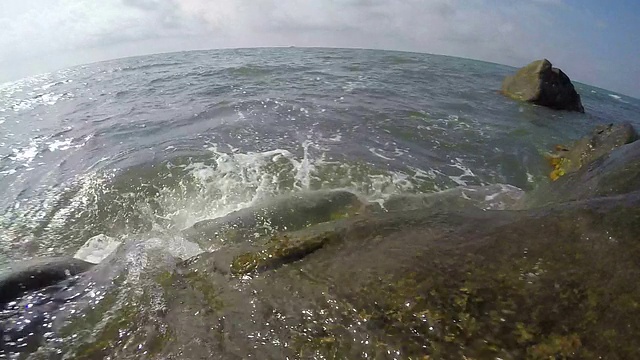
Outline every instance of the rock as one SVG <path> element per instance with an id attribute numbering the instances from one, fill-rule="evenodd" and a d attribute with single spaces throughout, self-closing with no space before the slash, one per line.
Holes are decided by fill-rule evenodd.
<path id="1" fill-rule="evenodd" d="M 42 258 L 14 263 L 5 268 L 0 271 L 0 305 L 5 304 L 15 299 L 26 292 L 43 288 L 52 285 L 90 269 L 94 265 L 85 261 L 68 257 L 53 257 L 51 258 Z"/>
<path id="2" fill-rule="evenodd" d="M 640 141 L 636 141 L 619 147 L 605 155 L 600 156 L 595 160 L 586 165 L 580 166 L 577 171 L 573 170 L 564 176 L 551 183 L 542 185 L 531 193 L 526 195 L 525 203 L 529 206 L 539 206 L 570 201 L 583 200 L 598 197 L 624 194 L 640 190 Z M 611 146 L 612 142 L 606 141 L 607 147 Z M 592 152 L 599 153 L 599 151 Z"/>
<path id="3" fill-rule="evenodd" d="M 227 243 L 216 252 L 206 253 L 157 274 L 144 273 L 139 275 L 155 280 L 155 286 L 127 290 L 122 285 L 109 290 L 106 299 L 86 309 L 57 333 L 64 339 L 55 343 L 68 358 L 134 358 L 142 352 L 148 358 L 357 358 L 365 353 L 374 358 L 420 358 L 425 356 L 452 359 L 475 358 L 639 358 L 640 327 L 640 264 L 637 260 L 640 255 L 640 191 L 613 197 L 605 197 L 529 210 L 511 211 L 480 210 L 474 207 L 435 212 L 404 210 L 358 215 L 247 243 Z"/>
<path id="4" fill-rule="evenodd" d="M 266 200 L 248 208 L 239 210 L 221 218 L 201 221 L 195 224 L 183 232 L 186 239 L 199 244 L 204 248 L 220 241 L 231 242 L 244 240 L 272 234 L 279 231 L 294 230 L 303 228 L 310 225 L 338 219 L 350 216 L 365 210 L 365 204 L 354 194 L 347 191 L 335 190 L 333 191 L 310 191 L 286 195 Z"/>
<path id="5" fill-rule="evenodd" d="M 280 235 L 275 235 L 261 248 L 256 251 L 243 253 L 235 256 L 230 266 L 231 273 L 235 275 L 242 275 L 270 270 L 300 260 L 333 241 L 337 236 L 334 229 L 327 231 L 320 234 L 306 235 L 305 236 L 295 235 L 291 236 L 286 234 Z"/>
<path id="6" fill-rule="evenodd" d="M 231 249 L 225 248 L 181 265 L 178 270 L 163 277 L 167 309 L 163 318 L 170 330 L 157 356 L 168 357 L 181 351 L 196 358 L 217 349 L 219 357 L 306 358 L 322 357 L 353 358 L 364 352 L 372 356 L 392 353 L 401 358 L 513 358 L 635 358 L 640 355 L 636 340 L 640 334 L 640 285 L 636 280 L 639 275 L 640 192 L 619 197 L 595 199 L 537 210 L 519 211 L 483 211 L 474 209 L 425 215 L 416 211 L 402 211 L 355 217 L 335 222 L 336 231 L 330 241 L 294 261 L 259 271 L 240 271 L 230 278 L 220 272 L 217 257 Z M 298 242 L 297 235 L 291 235 L 289 242 Z M 318 242 L 327 235 L 318 231 Z"/>
<path id="7" fill-rule="evenodd" d="M 556 180 L 561 176 L 578 170 L 584 166 L 608 154 L 614 149 L 621 146 L 638 140 L 638 135 L 633 126 L 629 122 L 618 124 L 599 125 L 593 130 L 591 135 L 584 137 L 576 142 L 571 147 L 558 146 L 556 153 L 549 156 L 550 161 L 554 168 L 550 175 L 552 180 Z"/>
<path id="8" fill-rule="evenodd" d="M 502 93 L 507 96 L 517 100 L 529 102 L 554 109 L 584 112 L 584 108 L 581 102 L 580 96 L 576 91 L 568 76 L 558 68 L 554 68 L 548 60 L 544 59 L 533 62 L 517 71 L 515 75 L 506 77 L 502 85 Z"/>

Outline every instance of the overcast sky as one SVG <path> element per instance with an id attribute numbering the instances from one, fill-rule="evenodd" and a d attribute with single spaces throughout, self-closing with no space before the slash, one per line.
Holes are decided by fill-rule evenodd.
<path id="1" fill-rule="evenodd" d="M 141 54 L 196 49 L 266 46 L 312 46 L 377 48 L 414 51 L 459 56 L 518 66 L 545 57 L 562 69 L 573 79 L 640 98 L 640 0 L 298 0 L 0 0 L 0 82 L 78 64 Z"/>

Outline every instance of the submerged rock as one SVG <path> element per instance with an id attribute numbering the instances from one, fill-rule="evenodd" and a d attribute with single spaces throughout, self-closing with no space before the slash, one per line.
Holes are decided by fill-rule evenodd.
<path id="1" fill-rule="evenodd" d="M 546 59 L 535 61 L 517 71 L 515 75 L 506 77 L 502 85 L 502 93 L 507 96 L 517 100 L 529 102 L 554 109 L 584 112 L 584 108 L 581 102 L 580 96 L 576 91 L 568 76 L 562 70 L 552 67 L 552 64 Z"/>
<path id="2" fill-rule="evenodd" d="M 549 184 L 544 184 L 534 191 L 526 196 L 526 203 L 530 206 L 539 206 L 563 202 L 588 199 L 598 197 L 624 194 L 640 190 L 640 141 L 636 141 L 619 147 L 607 154 L 600 157 L 594 161 L 564 176 Z"/>
<path id="3" fill-rule="evenodd" d="M 253 251 L 246 252 L 235 256 L 230 266 L 231 273 L 235 275 L 241 275 L 270 270 L 300 260 L 325 246 L 337 238 L 335 228 L 322 233 L 306 234 L 301 236 L 300 234 L 291 234 L 275 235 L 262 247 Z"/>
<path id="4" fill-rule="evenodd" d="M 356 195 L 348 191 L 335 190 L 331 191 L 310 191 L 285 195 L 273 199 L 269 199 L 250 207 L 236 211 L 221 218 L 201 221 L 184 231 L 185 238 L 197 243 L 206 248 L 215 240 L 227 242 L 233 242 L 272 234 L 279 231 L 296 230 L 315 224 L 351 216 L 359 212 L 364 211 L 365 205 Z"/>
<path id="5" fill-rule="evenodd" d="M 323 223 L 256 242 L 227 244 L 215 252 L 202 254 L 163 272 L 141 274 L 156 281 L 157 287 L 127 290 L 112 289 L 101 303 L 89 308 L 60 331 L 61 341 L 48 344 L 50 353 L 59 345 L 72 358 L 220 358 L 357 358 L 366 353 L 368 358 L 473 358 L 638 358 L 640 351 L 636 341 L 640 336 L 640 264 L 636 261 L 640 253 L 640 191 L 615 197 L 606 197 L 531 210 L 495 211 L 471 208 L 434 212 L 403 210 L 361 215 Z"/>
<path id="6" fill-rule="evenodd" d="M 590 135 L 584 137 L 576 142 L 571 147 L 558 146 L 556 153 L 549 156 L 549 160 L 554 168 L 550 175 L 551 180 L 557 180 L 560 176 L 577 171 L 584 166 L 608 154 L 614 149 L 621 146 L 638 140 L 638 135 L 633 126 L 629 123 L 600 125 L 595 128 Z"/>
<path id="7" fill-rule="evenodd" d="M 524 197 L 524 191 L 514 186 L 503 184 L 494 184 L 486 186 L 472 186 L 458 187 L 435 193 L 421 194 L 408 194 L 394 195 L 385 201 L 383 205 L 386 211 L 412 210 L 453 211 L 473 207 L 485 210 L 512 210 L 521 208 Z"/>
<path id="8" fill-rule="evenodd" d="M 41 258 L 13 263 L 0 271 L 0 305 L 3 305 L 13 300 L 26 292 L 41 289 L 57 283 L 90 269 L 94 265 L 88 262 L 70 257 L 53 257 L 49 258 Z"/>

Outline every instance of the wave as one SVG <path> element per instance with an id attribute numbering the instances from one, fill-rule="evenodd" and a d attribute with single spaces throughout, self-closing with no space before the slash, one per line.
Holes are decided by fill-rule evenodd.
<path id="1" fill-rule="evenodd" d="M 300 144 L 298 152 L 277 148 L 268 151 L 242 152 L 235 148 L 211 144 L 202 155 L 178 155 L 156 163 L 148 163 L 121 170 L 107 170 L 107 166 L 78 178 L 47 193 L 45 199 L 40 201 L 32 199 L 0 215 L 0 228 L 5 230 L 0 242 L 9 257 L 19 257 L 23 241 L 36 241 L 42 255 L 71 253 L 89 238 L 101 234 L 115 237 L 146 232 L 154 229 L 169 233 L 182 230 L 201 220 L 216 218 L 248 206 L 266 198 L 305 190 L 346 189 L 364 196 L 375 202 L 397 193 L 425 191 L 436 191 L 435 180 L 398 171 L 384 170 L 365 163 L 355 163 L 327 160 L 316 144 L 309 140 Z M 73 141 L 61 139 L 40 142 L 20 153 L 23 161 L 33 161 L 39 150 L 62 151 L 73 145 Z M 105 163 L 114 163 L 117 159 L 105 159 Z"/>
<path id="2" fill-rule="evenodd" d="M 125 72 L 135 72 L 141 70 L 146 70 L 159 68 L 170 67 L 175 67 L 184 64 L 180 62 L 160 62 L 162 63 L 140 64 L 132 65 L 116 68 L 119 70 Z"/>

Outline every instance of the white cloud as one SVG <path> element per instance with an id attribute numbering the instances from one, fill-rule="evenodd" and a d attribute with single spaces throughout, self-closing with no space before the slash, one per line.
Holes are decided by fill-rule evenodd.
<path id="1" fill-rule="evenodd" d="M 31 72 L 53 66 L 67 66 L 76 63 L 146 53 L 204 48 L 295 45 L 304 46 L 358 47 L 408 50 L 468 57 L 518 66 L 541 57 L 549 58 L 573 77 L 572 64 L 576 57 L 587 53 L 588 39 L 581 43 L 573 40 L 577 35 L 556 22 L 558 13 L 573 10 L 561 0 L 500 1 L 498 6 L 496 0 L 331 0 L 313 1 L 291 0 L 74 0 L 1 0 L 0 5 L 0 49 L 10 49 L 0 52 L 0 66 L 20 72 Z"/>

